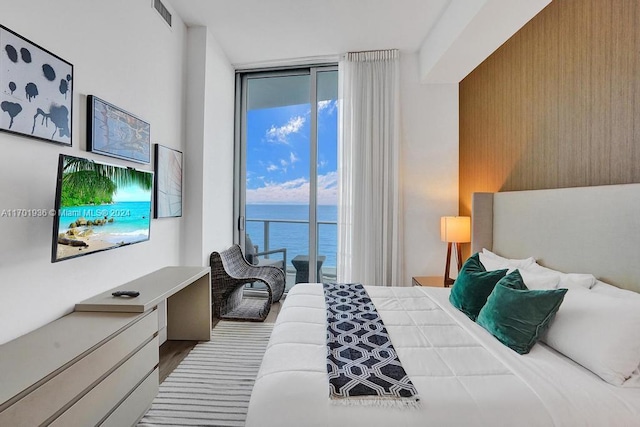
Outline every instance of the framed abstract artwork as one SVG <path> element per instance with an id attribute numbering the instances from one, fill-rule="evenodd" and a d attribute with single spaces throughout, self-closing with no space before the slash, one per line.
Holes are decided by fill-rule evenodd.
<path id="1" fill-rule="evenodd" d="M 68 62 L 5 27 L 0 25 L 0 130 L 70 146 L 72 145 L 73 66 Z"/>
<path id="2" fill-rule="evenodd" d="M 155 144 L 155 151 L 154 155 L 155 161 L 155 193 L 154 218 L 173 217 L 182 217 L 182 152 L 157 144 Z"/>
<path id="3" fill-rule="evenodd" d="M 93 95 L 88 95 L 87 100 L 87 151 L 146 164 L 150 163 L 150 124 L 127 112 Z"/>

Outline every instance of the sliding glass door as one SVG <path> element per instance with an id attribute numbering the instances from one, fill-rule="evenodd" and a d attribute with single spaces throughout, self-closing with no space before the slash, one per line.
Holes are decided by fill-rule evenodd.
<path id="1" fill-rule="evenodd" d="M 237 239 L 254 263 L 283 266 L 287 274 L 287 289 L 300 282 L 335 280 L 337 241 L 337 67 L 311 67 L 302 69 L 246 73 L 238 75 L 236 167 L 236 187 Z"/>

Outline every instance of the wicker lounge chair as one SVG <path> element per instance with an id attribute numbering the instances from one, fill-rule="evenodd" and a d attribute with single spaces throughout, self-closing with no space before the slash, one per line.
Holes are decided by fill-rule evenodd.
<path id="1" fill-rule="evenodd" d="M 215 317 L 222 319 L 264 321 L 269 313 L 272 302 L 278 302 L 284 293 L 285 283 L 285 276 L 283 271 L 279 268 L 271 266 L 255 266 L 248 263 L 242 253 L 240 246 L 234 245 L 230 248 L 220 252 L 213 252 L 210 257 L 213 313 Z M 259 281 L 265 283 L 268 294 L 267 298 L 247 298 L 243 296 L 245 284 Z"/>

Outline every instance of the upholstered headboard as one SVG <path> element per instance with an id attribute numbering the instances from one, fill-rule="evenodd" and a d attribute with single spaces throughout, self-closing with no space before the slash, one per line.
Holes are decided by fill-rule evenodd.
<path id="1" fill-rule="evenodd" d="M 591 273 L 601 280 L 622 288 L 640 292 L 640 184 L 617 185 L 493 193 L 474 193 L 472 201 L 472 252 L 477 252 L 484 247 L 508 258 L 522 258 L 533 256 L 542 265 L 564 272 Z"/>

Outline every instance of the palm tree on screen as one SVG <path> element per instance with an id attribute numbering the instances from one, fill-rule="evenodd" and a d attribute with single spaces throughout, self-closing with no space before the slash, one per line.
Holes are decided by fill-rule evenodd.
<path id="1" fill-rule="evenodd" d="M 113 196 L 117 191 L 119 187 L 136 186 L 149 191 L 152 187 L 152 174 L 130 168 L 124 168 L 95 162 L 85 159 L 66 156 L 63 167 L 63 180 L 61 200 L 61 207 L 95 204 L 113 203 Z"/>

